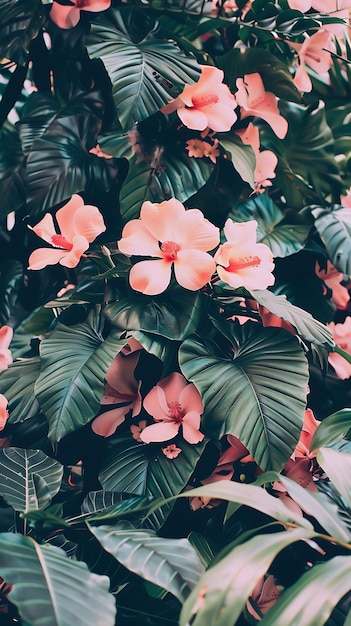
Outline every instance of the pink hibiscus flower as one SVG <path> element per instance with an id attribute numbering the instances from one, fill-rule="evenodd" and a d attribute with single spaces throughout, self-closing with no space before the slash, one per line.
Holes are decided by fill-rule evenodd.
<path id="1" fill-rule="evenodd" d="M 103 11 L 109 8 L 111 4 L 111 0 L 73 0 L 74 6 L 70 5 L 62 5 L 54 1 L 50 10 L 50 18 L 59 28 L 66 29 L 72 28 L 77 25 L 80 19 L 80 11 L 82 10 L 90 12 L 98 12 Z"/>
<path id="2" fill-rule="evenodd" d="M 277 136 L 281 139 L 285 138 L 288 128 L 288 122 L 280 113 L 277 102 L 277 98 L 272 92 L 266 92 L 262 79 L 259 73 L 252 73 L 236 80 L 236 85 L 238 90 L 235 95 L 237 103 L 241 106 L 241 118 L 243 119 L 250 116 L 259 117 L 268 123 Z"/>
<path id="3" fill-rule="evenodd" d="M 223 83 L 224 74 L 222 70 L 212 66 L 200 66 L 202 72 L 198 82 L 192 85 L 186 85 L 182 93 L 173 101 L 161 109 L 163 113 L 168 114 L 176 110 L 179 117 L 183 124 L 190 129 L 203 131 L 208 128 L 216 132 L 228 132 L 236 120 L 237 116 L 234 110 L 237 105 L 235 98 L 230 91 L 228 86 Z"/>
<path id="4" fill-rule="evenodd" d="M 256 243 L 256 237 L 257 221 L 253 220 L 241 223 L 236 223 L 229 219 L 225 222 L 224 231 L 227 241 L 221 245 L 216 253 L 214 258 L 217 264 L 217 271 L 219 278 L 234 288 L 243 287 L 250 289 L 264 289 L 274 284 L 274 277 L 272 273 L 274 267 L 272 251 L 264 244 Z"/>
<path id="5" fill-rule="evenodd" d="M 271 607 L 275 604 L 280 597 L 283 586 L 276 586 L 273 574 L 266 578 L 263 576 L 259 579 L 249 599 L 246 604 L 246 607 L 249 613 L 257 620 L 261 620 L 261 617 L 255 609 L 253 605 L 250 601 L 252 599 L 255 604 L 259 609 L 262 614 L 266 614 Z"/>
<path id="6" fill-rule="evenodd" d="M 186 209 L 177 199 L 171 199 L 158 204 L 147 201 L 142 204 L 140 215 L 140 219 L 130 220 L 123 229 L 122 236 L 118 243 L 119 250 L 126 255 L 136 255 L 156 257 L 156 259 L 141 261 L 132 266 L 129 276 L 129 281 L 132 288 L 147 295 L 154 295 L 162 293 L 169 285 L 171 278 L 171 271 L 173 266 L 177 282 L 183 287 L 195 291 L 204 286 L 210 279 L 215 270 L 215 263 L 213 257 L 206 252 L 216 247 L 219 242 L 219 229 L 209 222 L 199 209 Z"/>
<path id="7" fill-rule="evenodd" d="M 326 269 L 321 269 L 321 268 L 317 260 L 315 266 L 315 273 L 327 286 L 332 291 L 331 300 L 338 310 L 344 310 L 348 308 L 350 297 L 348 289 L 340 283 L 344 280 L 344 275 L 335 268 L 328 259 Z M 323 286 L 326 294 L 327 289 Z"/>
<path id="8" fill-rule="evenodd" d="M 335 52 L 335 47 L 331 39 L 331 34 L 325 29 L 321 29 L 309 37 L 307 37 L 303 43 L 295 43 L 290 41 L 286 42 L 298 53 L 299 59 L 299 66 L 294 77 L 294 83 L 299 90 L 303 92 L 310 92 L 312 89 L 312 82 L 306 70 L 306 66 L 310 67 L 318 74 L 322 74 L 328 71 L 332 64 L 331 52 Z"/>
<path id="9" fill-rule="evenodd" d="M 56 219 L 61 232 L 57 233 L 55 227 L 52 215 L 47 212 L 40 222 L 31 228 L 43 240 L 52 245 L 56 249 L 44 248 L 37 249 L 30 255 L 28 269 L 33 270 L 39 270 L 47 266 L 58 263 L 66 267 L 72 268 L 76 266 L 85 251 L 89 248 L 89 244 L 95 240 L 97 236 L 106 230 L 102 215 L 95 206 L 85 205 L 83 199 L 75 193 L 68 203 L 56 212 Z"/>
<path id="10" fill-rule="evenodd" d="M 278 163 L 278 158 L 272 151 L 266 150 L 260 151 L 259 129 L 250 122 L 246 129 L 239 130 L 236 134 L 238 134 L 245 145 L 250 145 L 254 151 L 256 162 L 254 174 L 255 190 L 257 194 L 263 192 L 266 186 L 271 186 L 272 182 L 268 179 L 275 178 L 275 169 Z"/>
<path id="11" fill-rule="evenodd" d="M 200 423 L 200 417 L 204 409 L 202 400 L 198 391 L 193 383 L 188 383 L 180 373 L 175 372 L 162 380 L 155 386 L 151 390 L 146 396 L 143 403 L 145 410 L 158 422 L 143 429 L 140 435 L 141 440 L 145 443 L 156 442 L 163 442 L 174 438 L 177 434 L 181 426 L 184 439 L 191 444 L 197 444 L 204 438 L 204 434 L 199 431 Z"/>

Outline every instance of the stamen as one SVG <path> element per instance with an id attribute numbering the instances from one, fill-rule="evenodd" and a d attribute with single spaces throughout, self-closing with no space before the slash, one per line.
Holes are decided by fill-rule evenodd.
<path id="1" fill-rule="evenodd" d="M 56 234 L 51 237 L 51 241 L 53 245 L 53 246 L 57 247 L 62 248 L 69 251 L 73 249 L 73 244 L 67 241 L 63 235 L 59 234 Z"/>
<path id="2" fill-rule="evenodd" d="M 181 423 L 184 416 L 184 411 L 181 406 L 179 402 L 175 401 L 174 402 L 170 402 L 168 405 L 169 408 L 168 413 L 172 420 Z"/>
<path id="3" fill-rule="evenodd" d="M 237 272 L 243 269 L 254 267 L 258 267 L 261 263 L 261 259 L 257 256 L 248 256 L 246 257 L 240 257 L 230 262 L 229 267 L 225 269 L 231 272 Z"/>
<path id="4" fill-rule="evenodd" d="M 219 101 L 219 97 L 215 94 L 210 93 L 203 96 L 193 96 L 192 101 L 194 108 L 199 108 L 211 105 L 216 103 Z"/>
<path id="5" fill-rule="evenodd" d="M 166 261 L 171 262 L 177 259 L 177 253 L 180 249 L 180 247 L 176 242 L 170 241 L 166 241 L 161 244 L 161 251 L 164 253 L 163 256 Z"/>

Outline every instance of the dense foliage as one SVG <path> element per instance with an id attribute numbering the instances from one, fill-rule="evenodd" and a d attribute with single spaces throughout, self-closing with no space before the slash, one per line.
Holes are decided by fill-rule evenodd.
<path id="1" fill-rule="evenodd" d="M 167 626 L 246 626 L 254 623 L 309 626 L 350 624 L 351 574 L 351 326 L 351 122 L 351 46 L 347 19 L 351 2 L 295 0 L 208 1 L 194 0 L 56 0 L 0 0 L 0 557 L 0 624 L 20 623 L 24 626 Z"/>

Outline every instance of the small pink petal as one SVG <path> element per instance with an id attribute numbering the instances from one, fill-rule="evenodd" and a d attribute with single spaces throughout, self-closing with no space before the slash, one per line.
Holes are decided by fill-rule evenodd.
<path id="1" fill-rule="evenodd" d="M 182 421 L 182 428 L 183 436 L 186 441 L 191 444 L 196 444 L 204 439 L 204 434 L 199 431 L 200 421 L 200 417 L 198 413 L 194 411 L 192 411 L 185 415 Z"/>
<path id="2" fill-rule="evenodd" d="M 171 276 L 171 263 L 167 262 L 163 260 L 148 260 L 137 263 L 131 268 L 129 276 L 129 281 L 132 288 L 147 295 L 157 295 L 164 292 L 167 288 L 170 282 Z"/>
<path id="3" fill-rule="evenodd" d="M 74 235 L 77 234 L 73 226 L 74 217 L 76 213 L 80 208 L 84 206 L 84 202 L 81 196 L 77 194 L 73 194 L 70 200 L 62 207 L 56 213 L 56 217 L 61 233 L 67 241 L 72 242 Z"/>
<path id="4" fill-rule="evenodd" d="M 39 237 L 48 243 L 51 243 L 52 236 L 56 234 L 55 228 L 52 215 L 47 212 L 42 219 L 36 225 L 31 228 Z"/>
<path id="5" fill-rule="evenodd" d="M 159 442 L 167 441 L 174 438 L 177 434 L 180 426 L 180 424 L 175 422 L 160 422 L 148 426 L 141 432 L 140 437 L 144 443 Z"/>
<path id="6" fill-rule="evenodd" d="M 193 291 L 200 289 L 207 283 L 209 282 L 216 268 L 215 262 L 212 256 L 205 252 L 197 250 L 180 250 L 178 253 L 177 259 L 174 264 L 174 270 L 176 279 L 179 284 L 186 289 Z"/>
<path id="7" fill-rule="evenodd" d="M 60 249 L 38 248 L 32 252 L 29 258 L 28 265 L 28 270 L 38 270 L 42 269 L 48 265 L 54 265 L 60 262 L 68 253 L 68 251 Z"/>
<path id="8" fill-rule="evenodd" d="M 98 435 L 105 437 L 111 436 L 116 430 L 125 420 L 125 416 L 130 410 L 132 405 L 127 405 L 129 406 L 118 407 L 105 412 L 99 415 L 92 423 L 91 427 L 93 432 Z"/>

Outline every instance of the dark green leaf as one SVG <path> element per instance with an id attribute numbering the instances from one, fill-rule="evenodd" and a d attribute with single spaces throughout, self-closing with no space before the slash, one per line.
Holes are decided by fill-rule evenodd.
<path id="1" fill-rule="evenodd" d="M 345 408 L 330 415 L 323 420 L 315 432 L 311 444 L 311 451 L 315 450 L 321 446 L 325 446 L 332 443 L 339 438 L 347 434 L 351 427 L 351 408 Z"/>
<path id="2" fill-rule="evenodd" d="M 319 208 L 315 208 L 311 211 L 315 218 L 315 226 L 326 248 L 329 257 L 334 266 L 347 275 L 351 275 L 351 209 L 340 207 L 330 211 Z"/>
<path id="3" fill-rule="evenodd" d="M 0 33 L 0 57 L 8 58 L 20 64 L 25 64 L 27 60 L 30 43 L 35 37 L 44 21 L 44 13 L 42 3 L 38 0 L 1 0 L 0 7 L 1 14 Z"/>
<path id="4" fill-rule="evenodd" d="M 40 373 L 40 361 L 39 357 L 32 358 L 16 361 L 0 374 L 0 393 L 4 394 L 8 401 L 8 407 L 10 414 L 9 423 L 14 423 L 21 422 L 34 416 L 40 411 L 39 404 L 34 394 L 34 385 Z"/>
<path id="5" fill-rule="evenodd" d="M 18 211 L 24 206 L 26 197 L 25 182 L 24 178 L 25 174 L 25 157 L 22 151 L 21 145 L 17 131 L 5 125 L 4 125 L 1 131 L 0 140 L 0 192 L 2 200 L 0 216 L 4 217 L 12 211 Z"/>

